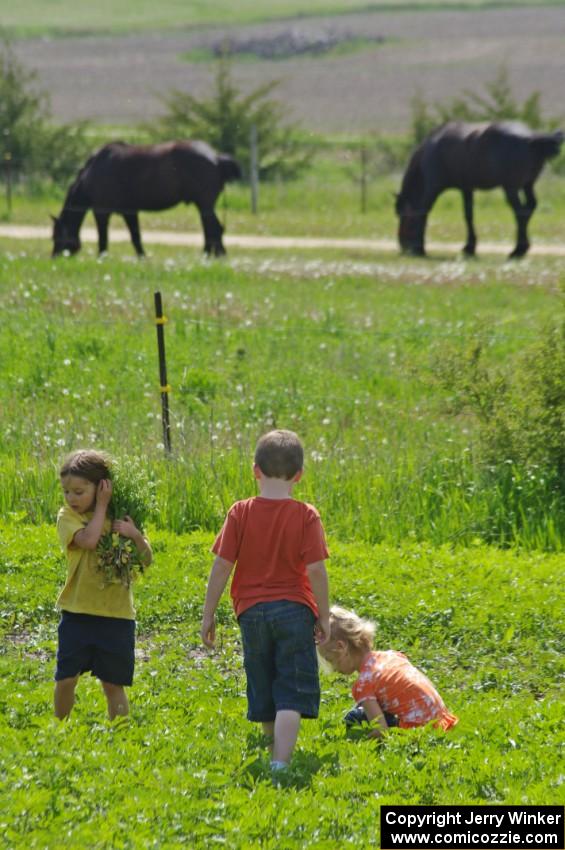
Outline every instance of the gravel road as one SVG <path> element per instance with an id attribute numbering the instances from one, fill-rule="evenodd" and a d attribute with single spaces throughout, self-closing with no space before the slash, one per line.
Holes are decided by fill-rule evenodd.
<path id="1" fill-rule="evenodd" d="M 398 253 L 398 244 L 393 240 L 373 239 L 346 239 L 243 235 L 226 235 L 223 240 L 227 248 L 236 247 L 248 249 L 337 249 L 369 251 L 380 253 Z M 200 233 L 183 233 L 155 230 L 144 230 L 143 241 L 147 245 L 151 244 L 203 248 L 203 239 Z M 51 229 L 47 227 L 16 225 L 0 225 L 0 238 L 24 240 L 45 240 L 51 243 Z M 536 243 L 530 250 L 530 255 L 565 257 L 565 245 Z M 478 249 L 480 254 L 507 255 L 513 247 L 509 244 L 486 242 L 479 242 Z M 426 246 L 429 252 L 461 254 L 461 243 L 429 241 Z M 110 232 L 110 251 L 112 243 L 130 243 L 129 233 L 125 229 L 117 228 Z M 97 243 L 97 234 L 95 228 L 81 228 L 81 241 L 85 243 Z"/>

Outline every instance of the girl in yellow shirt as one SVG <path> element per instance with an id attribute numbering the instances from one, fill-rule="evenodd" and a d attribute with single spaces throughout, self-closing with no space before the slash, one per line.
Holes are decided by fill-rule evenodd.
<path id="1" fill-rule="evenodd" d="M 58 630 L 58 645 L 54 703 L 55 715 L 60 719 L 66 718 L 72 710 L 78 678 L 83 673 L 89 671 L 100 680 L 106 697 L 110 719 L 128 714 L 129 708 L 125 687 L 133 683 L 135 632 L 135 612 L 131 588 L 118 579 L 108 582 L 99 569 L 97 547 L 101 537 L 111 531 L 132 540 L 145 567 L 153 560 L 150 544 L 129 516 L 111 521 L 107 515 L 112 495 L 111 460 L 106 454 L 92 450 L 79 450 L 68 456 L 59 473 L 66 503 L 57 517 L 57 532 L 67 560 L 67 580 L 57 602 L 62 614 Z"/>

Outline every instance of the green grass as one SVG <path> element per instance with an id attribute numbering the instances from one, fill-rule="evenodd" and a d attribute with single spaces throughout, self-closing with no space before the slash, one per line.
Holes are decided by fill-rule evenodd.
<path id="1" fill-rule="evenodd" d="M 344 544 L 330 537 L 332 598 L 378 621 L 378 647 L 401 649 L 429 675 L 461 722 L 448 735 L 427 729 L 392 732 L 382 745 L 347 738 L 341 719 L 352 703 L 346 679 L 323 676 L 320 720 L 302 724 L 290 787 L 276 790 L 269 781 L 266 754 L 255 726 L 245 720 L 245 687 L 237 627 L 226 597 L 219 607 L 219 651 L 207 655 L 198 644 L 198 624 L 210 557 L 211 534 L 176 535 L 152 530 L 156 562 L 136 590 L 139 650 L 129 723 L 107 724 L 101 692 L 90 676 L 80 681 L 77 704 L 69 722 L 60 725 L 50 716 L 57 618 L 52 606 L 65 569 L 53 526 L 29 526 L 11 521 L 0 528 L 0 588 L 2 599 L 0 667 L 2 822 L 2 846 L 15 848 L 155 848 L 159 847 L 320 848 L 379 846 L 379 807 L 383 804 L 559 804 L 564 800 L 556 749 L 562 715 L 557 683 L 563 668 L 561 617 L 563 606 L 560 557 L 475 547 L 468 550 L 411 545 L 396 547 Z"/>
<path id="2" fill-rule="evenodd" d="M 101 0 L 97 4 L 73 3 L 68 0 L 25 0 L 2 10 L 2 25 L 7 32 L 19 36 L 62 35 L 108 33 L 113 34 L 144 30 L 192 28 L 196 26 L 249 24 L 263 21 L 305 16 L 305 6 L 301 0 L 272 0 L 260 3 L 242 0 L 235 4 L 222 0 L 206 3 L 201 0 L 164 0 L 157 4 L 144 0 Z M 471 0 L 411 0 L 407 2 L 382 2 L 368 3 L 361 0 L 311 0 L 307 8 L 308 16 L 339 14 L 372 11 L 402 11 L 406 12 L 448 9 L 468 10 L 507 7 L 558 5 L 559 0 Z"/>
<path id="3" fill-rule="evenodd" d="M 327 526 L 344 539 L 385 540 L 426 539 L 438 543 L 480 539 L 554 548 L 562 546 L 561 517 L 535 481 L 508 507 L 506 494 L 488 483 L 478 455 L 473 420 L 448 414 L 448 397 L 435 378 L 437 363 L 482 341 L 488 366 L 512 369 L 524 349 L 536 342 L 562 309 L 563 263 L 534 258 L 517 265 L 496 261 L 421 262 L 369 255 L 270 253 L 234 251 L 226 262 L 205 262 L 198 253 L 156 248 L 147 262 L 134 261 L 128 246 L 115 247 L 111 260 L 97 261 L 92 247 L 74 259 L 49 260 L 45 244 L 23 249 L 17 242 L 0 263 L 0 300 L 5 316 L 0 345 L 1 391 L 0 450 L 4 475 L 0 513 L 18 512 L 36 521 L 52 519 L 60 502 L 56 468 L 65 452 L 88 443 L 116 453 L 140 455 L 157 476 L 160 526 L 180 531 L 217 528 L 229 503 L 254 491 L 248 465 L 256 437 L 271 426 L 295 428 L 306 442 L 308 467 L 300 495 L 320 506 Z M 161 289 L 169 322 L 166 328 L 174 458 L 163 458 L 152 292 Z"/>
<path id="4" fill-rule="evenodd" d="M 113 245 L 110 256 L 98 261 L 90 244 L 76 258 L 51 260 L 48 242 L 2 241 L 0 304 L 2 310 L 0 408 L 0 735 L 1 848 L 150 850 L 170 847 L 290 850 L 377 846 L 381 804 L 559 804 L 565 800 L 556 749 L 562 723 L 563 630 L 562 521 L 538 481 L 517 485 L 513 508 L 482 468 L 473 419 L 449 414 L 449 398 L 436 379 L 437 364 L 481 341 L 487 368 L 513 370 L 527 350 L 563 312 L 563 261 L 534 257 L 517 264 L 494 258 L 419 261 L 368 252 L 231 251 L 226 261 L 205 261 L 198 252 L 153 246 L 146 261 L 136 262 L 129 245 Z M 213 537 L 230 502 L 254 493 L 250 456 L 257 436 L 272 425 L 297 429 L 306 446 L 306 474 L 295 495 L 318 506 L 329 535 L 331 599 L 377 620 L 377 647 L 401 649 L 429 675 L 461 722 L 448 735 L 429 730 L 393 731 L 382 745 L 347 738 L 341 718 L 351 704 L 350 682 L 323 676 L 321 718 L 303 724 L 289 788 L 272 787 L 263 741 L 245 717 L 245 684 L 237 627 L 227 597 L 219 604 L 219 651 L 205 654 L 197 636 Z M 156 480 L 158 511 L 149 530 L 156 562 L 137 587 L 138 656 L 130 720 L 109 725 L 100 688 L 85 676 L 69 723 L 56 723 L 51 707 L 57 620 L 54 604 L 66 570 L 53 524 L 61 499 L 57 470 L 66 452 L 83 444 L 142 459 Z M 282 187 L 268 187 L 261 216 L 251 217 L 243 187 L 230 192 L 230 231 L 384 236 L 393 231 L 388 180 L 371 197 L 371 215 L 360 216 L 353 202 L 319 188 L 281 204 Z M 156 289 L 163 293 L 174 455 L 163 457 L 153 300 Z M 544 239 L 557 238 L 560 221 L 559 185 L 548 178 L 536 216 Z M 48 200 L 15 198 L 14 218 L 23 222 L 47 220 Z M 437 211 L 438 236 L 460 235 L 460 212 L 447 197 Z M 508 230 L 488 200 L 477 225 L 486 239 Z M 145 219 L 147 226 L 185 228 L 190 215 L 181 210 Z"/>

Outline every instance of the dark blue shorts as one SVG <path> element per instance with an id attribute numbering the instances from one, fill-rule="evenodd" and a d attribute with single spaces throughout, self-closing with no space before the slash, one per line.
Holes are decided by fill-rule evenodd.
<path id="1" fill-rule="evenodd" d="M 87 671 L 104 682 L 124 686 L 132 684 L 134 671 L 135 621 L 121 618 L 106 617 L 63 611 L 58 630 L 58 639 L 57 663 L 55 681 L 74 677 Z"/>
<path id="2" fill-rule="evenodd" d="M 319 709 L 320 693 L 317 657 L 314 638 L 315 615 L 307 605 L 282 599 L 281 601 L 259 603 L 244 611 L 239 618 L 247 679 L 248 719 L 257 722 L 269 722 L 274 720 L 277 712 L 281 710 L 294 710 L 306 718 L 317 718 Z"/>

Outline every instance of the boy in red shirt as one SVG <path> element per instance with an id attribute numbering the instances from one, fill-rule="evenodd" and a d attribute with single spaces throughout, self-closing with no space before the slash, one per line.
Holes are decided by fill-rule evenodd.
<path id="1" fill-rule="evenodd" d="M 235 563 L 231 594 L 241 631 L 247 680 L 248 720 L 262 723 L 265 734 L 272 739 L 272 771 L 288 767 L 297 739 L 301 717 L 314 718 L 318 716 L 320 693 L 315 638 L 322 645 L 329 637 L 328 581 L 324 561 L 328 556 L 323 529 L 318 512 L 312 505 L 292 499 L 292 490 L 303 474 L 303 449 L 296 433 L 278 429 L 265 435 L 257 443 L 253 471 L 259 483 L 260 496 L 237 502 L 231 507 L 211 551 L 216 555 L 209 578 L 202 619 L 201 636 L 205 646 L 215 647 L 215 610 Z"/>

